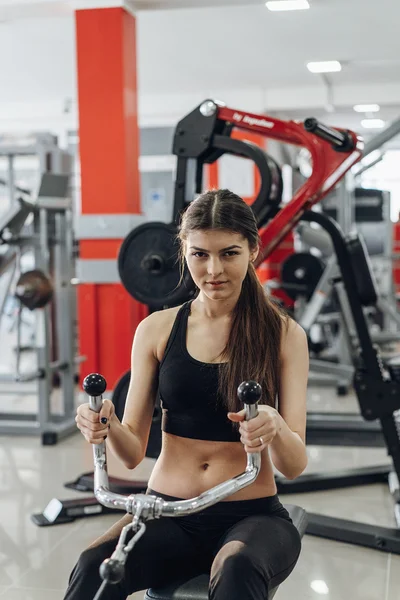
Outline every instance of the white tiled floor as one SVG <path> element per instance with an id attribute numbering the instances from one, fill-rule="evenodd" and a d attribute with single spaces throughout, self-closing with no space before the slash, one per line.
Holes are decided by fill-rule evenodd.
<path id="1" fill-rule="evenodd" d="M 0 436 L 0 600 L 62 600 L 68 576 L 80 552 L 92 541 L 106 530 L 120 515 L 109 515 L 80 519 L 70 524 L 40 528 L 31 523 L 30 515 L 42 511 L 51 498 L 57 497 L 61 499 L 82 498 L 82 494 L 64 488 L 63 484 L 76 478 L 80 473 L 92 470 L 92 453 L 91 448 L 78 433 L 51 447 L 43 447 L 35 437 Z M 400 557 L 377 551 L 309 536 L 305 536 L 300 560 L 290 577 L 280 588 L 276 596 L 277 600 L 317 600 L 323 597 L 333 600 L 396 600 L 400 599 Z M 386 485 L 376 485 L 280 497 L 285 502 L 298 504 L 313 512 L 394 527 L 393 501 Z M 308 473 L 361 466 L 388 464 L 386 449 L 329 447 L 309 447 Z M 336 398 L 334 390 L 328 388 L 309 390 L 309 406 L 311 410 L 357 411 L 357 404 L 354 397 Z M 109 474 L 122 477 L 146 480 L 154 462 L 147 458 L 133 473 L 126 470 L 109 454 Z M 0 410 L 4 409 L 6 396 L 1 396 Z M 130 597 L 135 600 L 142 600 L 143 592 Z"/>

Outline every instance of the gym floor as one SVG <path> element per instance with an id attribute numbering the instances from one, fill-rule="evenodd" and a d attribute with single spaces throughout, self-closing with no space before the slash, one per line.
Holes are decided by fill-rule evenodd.
<path id="1" fill-rule="evenodd" d="M 31 523 L 30 515 L 42 511 L 52 497 L 63 499 L 82 498 L 84 494 L 65 489 L 63 484 L 76 478 L 81 473 L 92 470 L 92 449 L 78 433 L 51 447 L 42 447 L 38 438 L 10 436 L 0 436 L 0 599 L 9 600 L 62 600 L 69 574 L 81 551 L 121 516 L 119 514 L 90 517 L 69 524 L 40 528 Z M 324 595 L 331 600 L 398 600 L 400 587 L 400 557 L 377 551 L 309 536 L 303 538 L 303 550 L 296 568 L 289 578 L 280 588 L 276 596 L 277 600 L 316 600 Z M 283 502 L 298 504 L 313 512 L 391 527 L 395 526 L 393 502 L 386 485 L 376 485 L 282 497 Z M 310 447 L 308 449 L 309 458 L 308 473 L 361 466 L 382 465 L 389 463 L 385 449 L 330 447 Z M 356 410 L 356 399 L 352 396 L 337 398 L 333 388 L 309 388 L 309 411 Z M 125 470 L 109 452 L 109 474 L 120 477 L 146 480 L 155 461 L 146 458 L 134 471 Z M 31 410 L 36 402 L 34 396 L 0 394 L 0 413 L 10 408 L 10 403 L 17 410 Z M 144 593 L 135 593 L 130 599 L 142 600 Z M 85 400 L 78 394 L 77 403 Z"/>

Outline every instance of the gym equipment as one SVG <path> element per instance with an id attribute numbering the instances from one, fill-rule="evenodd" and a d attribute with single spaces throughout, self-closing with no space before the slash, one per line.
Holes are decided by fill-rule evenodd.
<path id="1" fill-rule="evenodd" d="M 19 187 L 21 186 L 16 185 L 11 182 L 11 186 L 12 184 L 13 186 L 14 191 L 20 193 L 24 194 L 28 196 L 31 196 L 31 191 L 25 188 Z M 1 178 L 0 179 L 0 186 L 9 187 L 11 187 L 9 182 Z"/>
<path id="2" fill-rule="evenodd" d="M 34 257 L 34 269 L 19 277 L 16 293 L 22 304 L 33 310 L 36 335 L 35 343 L 36 363 L 34 368 L 27 372 L 20 372 L 20 345 L 18 337 L 16 364 L 16 372 L 10 375 L 2 374 L 0 380 L 14 382 L 37 382 L 38 408 L 36 414 L 0 413 L 0 434 L 40 435 L 43 445 L 52 445 L 62 438 L 76 431 L 74 397 L 76 364 L 82 361 L 83 357 L 75 357 L 74 339 L 75 305 L 72 285 L 73 273 L 72 202 L 68 195 L 69 176 L 45 173 L 42 177 L 37 199 L 33 203 L 20 200 L 14 201 L 0 220 L 0 239 L 5 247 L 10 248 L 10 258 L 14 252 L 14 259 L 8 261 L 9 267 L 14 266 L 16 273 L 20 274 L 20 258 L 23 253 L 30 251 Z M 59 378 L 62 402 L 61 414 L 54 414 L 50 401 L 55 376 Z M 18 317 L 18 336 L 20 331 L 21 315 L 19 310 Z M 25 224 L 29 215 L 33 217 L 30 225 Z"/>
<path id="3" fill-rule="evenodd" d="M 295 301 L 300 294 L 308 300 L 310 299 L 324 271 L 324 264 L 319 258 L 311 254 L 304 252 L 299 252 L 291 255 L 283 262 L 281 269 L 281 288 L 287 293 L 289 297 Z"/>
<path id="4" fill-rule="evenodd" d="M 320 123 L 317 119 L 312 117 L 306 119 L 304 122 L 304 127 L 306 131 L 313 133 L 332 144 L 335 150 L 341 152 L 346 152 L 352 150 L 354 146 L 354 141 L 350 132 L 346 131 L 338 132 L 340 131 L 332 131 L 332 128 Z"/>
<path id="5" fill-rule="evenodd" d="M 53 296 L 53 288 L 50 280 L 40 269 L 36 269 L 29 271 L 27 271 L 20 276 L 16 284 L 15 295 L 23 306 L 27 307 L 31 311 L 45 306 L 49 303 Z"/>
<path id="6" fill-rule="evenodd" d="M 6 284 L 2 290 L 2 296 L 0 302 L 0 321 L 15 277 L 19 260 L 19 249 L 7 245 L 7 240 L 19 235 L 28 217 L 31 213 L 33 209 L 33 205 L 18 198 L 11 206 L 5 214 L 0 215 L 0 277 L 2 277 L 1 283 L 4 284 L 4 280 L 8 277 Z"/>
<path id="7" fill-rule="evenodd" d="M 338 224 L 324 214 L 311 211 L 302 215 L 304 220 L 317 223 L 330 235 L 334 248 L 339 272 L 334 282 L 334 286 L 344 319 L 346 335 L 351 331 L 355 333 L 347 341 L 351 345 L 355 371 L 354 385 L 362 417 L 367 421 L 379 421 L 387 450 L 392 459 L 392 468 L 383 467 L 371 468 L 362 474 L 359 469 L 327 475 L 322 474 L 310 476 L 305 480 L 303 475 L 294 481 L 277 480 L 279 493 L 292 493 L 300 491 L 311 491 L 381 481 L 388 483 L 395 502 L 394 512 L 398 528 L 393 529 L 326 517 L 322 515 L 309 514 L 309 522 L 307 533 L 318 536 L 360 545 L 379 550 L 400 554 L 400 429 L 399 425 L 400 395 L 400 357 L 396 357 L 384 365 L 377 349 L 372 342 L 364 310 L 368 303 L 377 299 L 376 285 L 372 275 L 367 251 L 362 238 L 356 232 L 344 236 Z"/>
<path id="8" fill-rule="evenodd" d="M 107 508 L 97 502 L 94 496 L 82 498 L 76 498 L 72 500 L 60 500 L 53 497 L 42 512 L 31 515 L 32 522 L 39 526 L 47 526 L 68 523 L 80 518 L 102 514 L 109 512 Z M 154 409 L 146 454 L 147 458 L 158 458 L 161 451 L 162 438 L 161 433 L 161 420 L 162 414 L 158 397 Z M 129 369 L 121 377 L 117 383 L 113 392 L 112 399 L 117 417 L 122 421 L 130 381 L 131 373 Z M 131 493 L 144 493 L 148 483 L 144 481 L 129 480 L 129 481 L 114 477 L 109 478 L 111 491 L 122 494 Z M 66 488 L 84 492 L 94 492 L 94 472 L 86 472 L 73 481 L 65 484 Z"/>
<path id="9" fill-rule="evenodd" d="M 276 162 L 257 145 L 239 140 L 230 137 L 234 127 L 261 133 L 267 137 L 274 137 L 274 123 L 287 127 L 286 123 L 261 115 L 254 115 L 230 109 L 222 103 L 211 100 L 206 100 L 178 123 L 175 131 L 173 145 L 173 154 L 178 157 L 176 174 L 173 215 L 175 224 L 179 223 L 180 215 L 197 194 L 202 192 L 203 168 L 204 164 L 212 164 L 225 153 L 251 159 L 259 170 L 261 181 L 259 192 L 252 205 L 259 227 L 263 227 L 275 212 L 281 202 L 282 190 L 282 181 L 281 172 Z"/>
<path id="10" fill-rule="evenodd" d="M 360 414 L 336 413 L 307 413 L 307 442 L 316 445 L 331 445 L 385 447 L 385 442 L 379 422 L 364 420 Z M 334 281 L 341 278 L 340 270 L 334 253 L 329 259 L 322 277 L 310 300 L 305 309 L 298 319 L 299 324 L 308 332 L 321 310 L 325 300 L 333 294 Z M 347 353 L 352 365 L 337 364 L 311 359 L 310 368 L 317 373 L 320 366 L 322 373 L 330 372 L 335 382 L 339 396 L 343 387 L 343 392 L 347 392 L 347 387 L 354 378 L 354 364 L 357 360 L 357 352 L 354 356 L 350 350 Z M 381 311 L 385 310 L 385 300 L 379 296 L 376 301 L 376 305 Z M 351 337 L 356 340 L 356 332 L 348 327 L 348 332 L 345 337 Z M 342 315 L 342 322 L 341 326 L 343 335 L 346 327 L 346 322 Z M 370 333 L 372 342 L 376 342 L 376 334 Z M 371 287 L 371 275 L 367 273 L 366 277 Z M 352 348 L 354 341 L 346 346 Z M 374 287 L 371 291 L 366 293 L 374 294 Z M 361 294 L 365 286 L 360 287 Z M 363 300 L 368 300 L 367 294 Z M 370 299 L 375 299 L 372 294 Z M 398 318 L 397 314 L 392 317 Z"/>
<path id="11" fill-rule="evenodd" d="M 251 159 L 258 168 L 261 179 L 260 189 L 252 206 L 261 234 L 263 250 L 257 260 L 257 267 L 296 224 L 303 211 L 321 200 L 352 165 L 359 160 L 363 142 L 353 132 L 344 132 L 313 122 L 314 133 L 307 133 L 305 125 L 293 121 L 287 122 L 263 115 L 256 115 L 232 109 L 212 100 L 206 100 L 179 122 L 174 135 L 173 152 L 177 157 L 177 165 L 174 197 L 173 220 L 172 224 L 152 223 L 140 225 L 129 234 L 122 244 L 118 261 L 118 270 L 124 286 L 132 296 L 155 309 L 179 304 L 193 296 L 195 289 L 189 274 L 185 273 L 181 284 L 177 257 L 178 247 L 175 243 L 176 229 L 182 213 L 197 194 L 202 192 L 203 170 L 204 164 L 211 164 L 226 153 Z M 312 156 L 314 167 L 311 177 L 296 193 L 291 202 L 281 208 L 282 180 L 279 165 L 259 147 L 230 137 L 234 128 L 254 131 L 270 138 L 308 148 Z"/>
<path id="12" fill-rule="evenodd" d="M 118 268 L 121 281 L 128 293 L 142 303 L 155 307 L 179 305 L 194 294 L 196 289 L 186 265 L 181 282 L 179 259 L 179 242 L 175 225 L 158 222 L 150 222 L 138 226 L 125 238 L 120 249 L 118 259 Z"/>
<path id="13" fill-rule="evenodd" d="M 294 308 L 294 317 L 307 333 L 309 340 L 309 347 L 311 351 L 309 385 L 333 385 L 336 389 L 339 396 L 347 394 L 353 378 L 354 370 L 347 347 L 342 341 L 342 333 L 340 309 L 333 291 L 332 282 L 337 272 L 336 260 L 333 254 L 327 261 L 319 280 L 314 287 L 311 296 L 307 298 L 304 292 L 296 298 L 296 304 Z M 314 261 L 314 256 L 310 255 Z"/>
<path id="14" fill-rule="evenodd" d="M 252 159 L 259 168 L 261 176 L 261 189 L 252 207 L 257 219 L 259 228 L 266 226 L 262 233 L 263 253 L 258 259 L 258 265 L 276 247 L 298 220 L 302 211 L 320 201 L 352 165 L 358 162 L 362 148 L 361 139 L 351 132 L 344 132 L 322 125 L 315 120 L 315 133 L 308 133 L 303 124 L 292 121 L 287 122 L 265 115 L 259 115 L 228 108 L 223 103 L 207 100 L 178 123 L 174 138 L 173 151 L 178 157 L 174 204 L 174 213 L 177 224 L 181 212 L 201 189 L 203 164 L 213 162 L 225 152 L 229 152 Z M 271 180 L 271 157 L 266 162 L 265 155 L 262 150 L 229 137 L 233 128 L 237 128 L 256 132 L 268 138 L 308 148 L 311 154 L 313 163 L 313 172 L 310 178 L 296 193 L 293 199 L 276 214 L 280 200 L 280 193 L 274 193 L 274 185 L 267 185 Z M 187 181 L 189 168 L 195 176 L 195 183 Z"/>
<path id="15" fill-rule="evenodd" d="M 22 198 L 18 198 L 9 208 L 6 213 L 0 216 L 0 244 L 7 244 L 9 240 L 18 235 L 26 222 L 28 216 L 32 213 L 34 206 L 31 202 L 24 201 Z"/>
<path id="16" fill-rule="evenodd" d="M 356 220 L 355 226 L 365 240 L 372 265 L 372 270 L 377 282 L 377 297 L 363 298 L 363 302 L 367 305 L 366 314 L 370 328 L 372 341 L 382 346 L 400 341 L 400 315 L 395 304 L 393 282 L 389 266 L 392 259 L 392 224 L 389 217 L 389 198 L 387 194 L 378 190 L 355 188 L 354 193 L 355 210 Z M 302 241 L 309 249 L 314 248 L 324 252 L 324 256 L 329 258 L 324 272 L 309 302 L 303 307 L 300 303 L 295 307 L 296 320 L 309 333 L 318 328 L 326 332 L 330 338 L 330 348 L 325 354 L 326 361 L 316 361 L 313 357 L 310 362 L 311 375 L 317 374 L 320 363 L 322 374 L 330 376 L 329 383 L 336 385 L 339 392 L 348 388 L 352 379 L 350 350 L 343 333 L 344 326 L 340 311 L 332 303 L 335 297 L 333 291 L 333 282 L 339 272 L 329 236 L 321 229 L 317 230 L 302 222 L 297 229 Z M 336 194 L 334 201 L 330 200 L 325 214 L 334 218 L 337 214 L 344 199 L 341 195 Z M 360 274 L 357 270 L 356 275 L 365 280 L 370 277 L 369 273 Z M 339 365 L 329 361 L 337 358 Z M 369 285 L 364 289 L 373 290 L 373 286 Z M 360 293 L 364 293 L 362 288 L 359 284 Z M 315 377 L 310 377 L 311 383 Z"/>
<path id="17" fill-rule="evenodd" d="M 367 246 L 379 292 L 377 302 L 366 310 L 372 341 L 382 347 L 384 353 L 388 344 L 398 343 L 400 335 L 400 316 L 396 305 L 394 284 L 391 269 L 393 257 L 393 227 L 390 217 L 390 198 L 388 193 L 379 190 L 356 187 L 355 178 L 374 164 L 370 164 L 353 169 L 322 202 L 322 210 L 338 222 L 345 234 L 355 228 L 362 234 Z M 337 271 L 336 261 L 329 236 L 322 228 L 316 229 L 305 223 L 300 223 L 297 229 L 303 249 L 317 248 L 324 260 L 328 260 L 326 269 L 311 298 L 305 307 L 301 301 L 295 307 L 296 319 L 306 331 L 312 333 L 314 340 L 319 341 L 318 336 L 329 345 L 323 351 L 323 356 L 326 360 L 311 358 L 309 384 L 334 385 L 339 395 L 346 394 L 353 378 L 352 360 L 343 330 L 342 316 L 337 309 L 331 281 L 335 279 Z M 325 417 L 330 418 L 327 423 L 328 443 L 331 439 L 335 445 L 343 433 L 348 439 L 351 428 L 355 445 L 364 444 L 371 433 L 371 445 L 377 441 L 375 423 L 362 421 L 358 415 L 348 415 L 353 423 L 338 420 L 336 414 L 320 415 L 310 414 L 310 425 L 315 425 L 319 432 L 323 430 Z M 400 132 L 400 118 L 388 128 L 372 138 L 365 147 L 363 153 L 364 158 Z M 314 438 L 314 431 L 309 427 L 308 434 Z M 362 437 L 358 441 L 358 432 Z"/>
<path id="18" fill-rule="evenodd" d="M 7 186 L 9 191 L 10 207 L 18 195 L 31 196 L 32 194 L 31 190 L 21 186 L 16 183 L 19 177 L 18 166 L 15 159 L 22 156 L 35 156 L 37 167 L 29 183 L 30 187 L 36 189 L 41 177 L 44 173 L 61 174 L 68 174 L 72 172 L 72 157 L 69 152 L 60 148 L 57 141 L 57 136 L 48 132 L 40 132 L 42 133 L 16 134 L 9 134 L 0 137 L 0 155 L 7 163 L 7 181 L 0 179 L 0 185 Z"/>
<path id="19" fill-rule="evenodd" d="M 100 575 L 104 580 L 94 600 L 99 600 L 107 584 L 114 584 L 122 579 L 128 553 L 145 532 L 145 521 L 164 517 L 178 517 L 196 513 L 220 501 L 254 482 L 258 475 L 261 465 L 261 454 L 247 454 L 247 466 L 245 472 L 204 492 L 200 496 L 186 500 L 171 502 L 151 495 L 137 494 L 128 496 L 112 493 L 109 488 L 105 442 L 93 446 L 95 473 L 95 496 L 101 504 L 111 508 L 120 508 L 133 515 L 132 522 L 123 528 L 116 548 L 111 557 L 103 562 L 100 568 Z M 247 421 L 257 416 L 257 404 L 261 396 L 261 387 L 254 381 L 242 382 L 238 389 L 238 395 L 245 408 Z M 91 374 L 84 380 L 83 387 L 88 394 L 91 409 L 96 412 L 101 411 L 102 399 L 101 394 L 106 390 L 106 381 L 99 374 Z M 193 600 L 202 600 L 208 584 L 207 576 L 190 580 L 183 584 Z M 182 581 L 164 590 L 149 590 L 145 597 L 171 600 L 176 597 L 176 588 L 182 587 Z M 292 512 L 296 519 L 295 524 L 299 530 L 301 536 L 304 532 L 306 523 L 306 512 L 297 506 Z M 129 532 L 133 532 L 133 536 L 127 544 L 126 538 Z M 269 599 L 275 594 L 277 588 L 269 593 Z"/>

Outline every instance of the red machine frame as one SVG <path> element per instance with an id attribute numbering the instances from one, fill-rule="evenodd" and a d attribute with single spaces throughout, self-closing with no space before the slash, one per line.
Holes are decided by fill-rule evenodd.
<path id="1" fill-rule="evenodd" d="M 323 199 L 346 173 L 349 169 L 361 159 L 364 146 L 363 139 L 353 132 L 340 129 L 327 127 L 314 120 L 314 132 L 306 131 L 304 122 L 285 121 L 263 115 L 245 112 L 234 109 L 215 103 L 217 107 L 217 120 L 225 122 L 237 128 L 255 132 L 279 141 L 307 148 L 311 154 L 312 168 L 312 175 L 296 192 L 291 201 L 282 207 L 275 217 L 270 220 L 260 234 L 262 246 L 256 265 L 257 267 L 265 260 L 297 223 L 304 212 Z M 343 144 L 347 141 L 347 147 Z"/>

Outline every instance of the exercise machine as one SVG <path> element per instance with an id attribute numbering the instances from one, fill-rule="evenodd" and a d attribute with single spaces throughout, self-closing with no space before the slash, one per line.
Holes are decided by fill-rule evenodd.
<path id="1" fill-rule="evenodd" d="M 351 234 L 353 223 L 357 219 L 357 227 L 366 237 L 367 246 L 372 252 L 376 251 L 376 242 L 371 243 L 370 224 L 365 222 L 372 217 L 371 212 L 373 207 L 373 217 L 381 220 L 379 234 L 385 237 L 384 258 L 387 264 L 391 258 L 391 231 L 392 225 L 388 220 L 388 198 L 383 194 L 379 203 L 376 198 L 376 192 L 369 192 L 365 190 L 355 191 L 351 194 L 343 188 L 355 188 L 349 181 L 340 180 L 336 193 L 337 203 L 332 203 L 330 194 L 318 208 L 325 204 L 327 214 L 343 225 L 345 233 Z M 365 420 L 361 414 L 333 412 L 329 413 L 320 413 L 312 412 L 307 415 L 307 441 L 312 444 L 321 445 L 338 445 L 378 447 L 385 447 L 386 443 L 379 420 Z M 321 310 L 326 298 L 330 296 L 334 287 L 332 283 L 340 273 L 330 234 L 324 228 L 317 224 L 318 230 L 311 226 L 315 223 L 301 221 L 299 225 L 300 237 L 307 246 L 317 246 L 327 264 L 318 283 L 313 289 L 308 303 L 299 317 L 299 322 L 307 332 Z M 339 395 L 345 392 L 354 375 L 354 363 L 358 357 L 351 356 L 352 346 L 347 335 L 358 336 L 352 325 L 347 325 L 343 320 L 342 311 L 338 309 L 338 316 L 341 320 L 337 352 L 341 360 L 339 364 L 329 363 L 314 359 L 310 361 L 311 369 L 324 373 L 331 371 L 338 389 Z M 384 297 L 390 286 L 383 290 L 376 286 L 377 298 L 373 305 L 363 309 L 369 326 L 368 311 L 384 312 L 388 320 L 394 323 L 398 322 L 399 316 L 394 310 L 392 299 Z M 363 151 L 363 158 L 367 158 L 373 152 L 382 147 L 400 132 L 400 118 L 387 128 L 369 140 Z M 370 327 L 370 332 L 372 343 L 382 344 L 397 338 L 399 332 L 377 333 Z M 345 178 L 352 181 L 364 167 L 357 166 Z M 302 270 L 302 286 L 308 286 L 307 263 Z M 373 203 L 363 201 L 366 194 L 373 195 L 374 199 Z M 373 256 L 368 260 L 370 268 L 376 258 Z M 359 206 L 355 199 L 355 195 L 359 196 Z M 321 315 L 322 321 L 326 315 Z"/>
<path id="2" fill-rule="evenodd" d="M 322 200 L 353 165 L 360 159 L 363 146 L 362 140 L 352 132 L 330 128 L 311 118 L 302 123 L 281 120 L 264 115 L 258 115 L 232 109 L 212 100 L 206 100 L 178 123 L 174 135 L 173 152 L 177 157 L 173 218 L 173 223 L 147 223 L 133 230 L 123 242 L 118 260 L 119 275 L 124 286 L 134 298 L 154 308 L 162 308 L 176 305 L 189 298 L 195 290 L 188 274 L 184 273 L 183 284 L 179 285 L 180 279 L 179 266 L 176 262 L 178 247 L 175 240 L 177 227 L 181 214 L 196 195 L 202 191 L 204 165 L 212 164 L 224 154 L 244 157 L 253 161 L 259 171 L 261 184 L 252 206 L 260 231 L 261 249 L 256 265 L 260 265 L 280 243 L 299 221 L 303 212 Z M 292 200 L 281 206 L 282 180 L 279 167 L 259 146 L 230 137 L 235 128 L 259 133 L 267 138 L 307 148 L 311 155 L 314 167 L 310 178 L 296 191 Z"/>
<path id="3" fill-rule="evenodd" d="M 373 344 L 364 312 L 365 307 L 374 306 L 379 299 L 367 251 L 362 237 L 355 233 L 344 236 L 339 226 L 333 219 L 315 211 L 311 211 L 302 215 L 303 220 L 318 223 L 330 235 L 335 251 L 339 272 L 334 281 L 335 288 L 341 307 L 355 368 L 354 387 L 360 407 L 362 417 L 367 421 L 378 421 L 388 452 L 392 460 L 392 467 L 381 467 L 343 471 L 337 473 L 300 476 L 296 481 L 277 480 L 279 494 L 337 488 L 370 483 L 387 482 L 394 499 L 394 512 L 397 528 L 392 529 L 318 515 L 310 513 L 307 533 L 336 540 L 343 541 L 389 552 L 400 554 L 400 493 L 399 489 L 400 467 L 400 357 L 394 357 L 384 364 L 380 356 L 378 348 Z M 350 335 L 350 330 L 356 334 Z"/>
<path id="4" fill-rule="evenodd" d="M 178 517 L 196 513 L 224 499 L 254 482 L 261 468 L 261 454 L 247 454 L 247 466 L 244 472 L 204 492 L 200 496 L 182 501 L 168 501 L 152 495 L 140 494 L 123 495 L 110 492 L 107 469 L 106 445 L 103 441 L 100 445 L 93 445 L 94 467 L 94 493 L 100 504 L 112 509 L 118 508 L 132 515 L 132 521 L 122 529 L 118 543 L 111 557 L 103 562 L 100 568 L 100 572 L 103 582 L 94 600 L 100 600 L 103 591 L 108 584 L 115 584 L 123 578 L 124 568 L 128 553 L 142 535 L 145 535 L 146 521 L 164 517 Z M 146 592 L 145 599 L 172 600 L 182 598 L 196 600 L 208 599 L 208 572 L 194 578 L 184 578 L 161 589 L 150 589 Z M 257 404 L 261 396 L 261 387 L 255 381 L 248 381 L 240 384 L 237 395 L 245 407 L 246 421 L 258 416 Z M 89 406 L 95 412 L 100 412 L 102 404 L 102 397 L 107 385 L 103 377 L 97 374 L 93 374 L 86 377 L 83 384 L 85 390 L 89 396 Z M 286 506 L 301 537 L 306 530 L 307 517 L 305 511 L 297 506 Z M 273 598 L 279 586 L 269 591 L 269 600 Z M 133 537 L 127 542 L 127 535 L 133 532 Z"/>
<path id="5" fill-rule="evenodd" d="M 10 284 L 14 294 L 20 304 L 18 329 L 19 333 L 22 307 L 29 309 L 34 316 L 36 333 L 35 340 L 35 351 L 36 359 L 32 368 L 28 371 L 20 368 L 20 345 L 18 340 L 15 373 L 3 374 L 0 379 L 24 391 L 24 383 L 31 382 L 37 384 L 38 407 L 36 413 L 0 412 L 0 433 L 8 435 L 40 435 L 43 445 L 52 445 L 62 438 L 76 431 L 75 420 L 75 378 L 76 364 L 84 359 L 75 355 L 74 327 L 75 323 L 75 306 L 74 293 L 72 201 L 69 197 L 69 175 L 46 173 L 42 177 L 37 198 L 33 203 L 21 199 L 14 201 L 0 219 L 0 247 L 5 248 L 0 271 L 6 272 L 12 266 L 16 275 Z M 33 254 L 34 268 L 21 273 L 21 256 L 25 251 Z M 51 395 L 55 385 L 56 377 L 61 397 L 61 408 L 56 411 L 51 402 Z M 26 223 L 29 216 L 32 223 Z"/>

